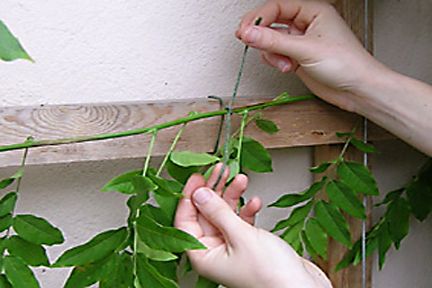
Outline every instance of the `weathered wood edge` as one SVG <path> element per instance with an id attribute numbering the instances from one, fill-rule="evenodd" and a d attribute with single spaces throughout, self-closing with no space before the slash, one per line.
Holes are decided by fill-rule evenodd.
<path id="1" fill-rule="evenodd" d="M 120 131 L 153 125 L 185 116 L 191 111 L 200 112 L 218 110 L 218 103 L 206 100 L 201 100 L 150 102 L 112 103 L 84 105 L 62 105 L 35 107 L 8 107 L 0 108 L 0 145 L 23 142 L 29 135 L 37 139 L 54 139 Z M 317 100 L 276 107 L 263 111 L 263 116 L 276 122 L 280 127 L 280 132 L 274 135 L 268 135 L 251 124 L 247 129 L 246 133 L 264 143 L 267 148 L 281 148 L 339 143 L 341 141 L 334 134 L 338 131 L 349 131 L 360 120 L 359 116 L 346 112 Z M 149 140 L 148 136 L 140 135 L 120 139 L 45 147 L 31 149 L 28 159 L 28 165 L 108 160 L 143 157 Z M 219 119 L 214 118 L 195 122 L 188 125 L 177 148 L 198 151 L 211 151 L 215 141 Z M 160 132 L 154 152 L 157 155 L 163 155 L 167 150 L 178 128 L 174 127 Z M 19 163 L 22 151 L 0 152 L 0 167 L 15 166 Z M 388 139 L 394 137 L 377 126 L 372 126 L 371 131 L 371 139 L 375 140 Z M 239 106 L 261 102 L 269 99 L 241 97 L 238 102 Z"/>

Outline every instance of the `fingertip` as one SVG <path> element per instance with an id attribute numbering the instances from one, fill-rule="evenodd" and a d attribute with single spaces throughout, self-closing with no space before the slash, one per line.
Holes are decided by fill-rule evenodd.
<path id="1" fill-rule="evenodd" d="M 241 189 L 245 190 L 247 188 L 248 184 L 249 181 L 247 176 L 244 174 L 238 174 L 234 179 L 238 184 L 239 182 L 239 189 Z"/>
<path id="2" fill-rule="evenodd" d="M 205 186 L 205 181 L 204 177 L 200 174 L 194 173 L 189 178 L 183 190 L 184 199 L 185 198 L 190 198 L 193 192 L 200 187 Z"/>

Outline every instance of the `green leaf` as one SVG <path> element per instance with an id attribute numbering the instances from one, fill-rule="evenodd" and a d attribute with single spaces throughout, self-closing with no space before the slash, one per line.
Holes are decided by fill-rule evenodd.
<path id="1" fill-rule="evenodd" d="M 394 243 L 397 250 L 400 246 L 401 240 L 407 236 L 409 229 L 409 218 L 410 214 L 409 205 L 407 201 L 403 198 L 397 198 L 389 204 L 388 208 L 385 215 L 387 220 L 388 219 L 390 236 Z"/>
<path id="2" fill-rule="evenodd" d="M 376 148 L 372 145 L 364 142 L 355 138 L 352 138 L 350 142 L 353 146 L 354 146 L 359 150 L 365 153 L 375 153 L 377 152 Z"/>
<path id="3" fill-rule="evenodd" d="M 337 209 L 335 206 L 324 201 L 319 201 L 315 207 L 315 215 L 317 220 L 327 233 L 330 236 L 339 242 L 350 248 L 352 248 L 351 237 L 348 224 L 343 216 Z"/>
<path id="4" fill-rule="evenodd" d="M 14 181 L 22 177 L 23 175 L 23 169 L 21 168 L 19 169 L 18 169 L 16 173 L 10 177 L 2 180 L 0 182 L 0 190 L 6 188 L 11 185 Z M 0 45 L 1 47 L 1 42 Z M 0 22 L 1 24 L 1 20 Z"/>
<path id="5" fill-rule="evenodd" d="M 408 199 L 411 209 L 411 211 L 414 215 L 419 221 L 424 221 L 428 216 L 432 210 L 432 185 L 429 185 L 426 181 L 422 181 L 422 179 L 416 179 L 411 182 L 408 186 L 406 190 Z"/>
<path id="6" fill-rule="evenodd" d="M 0 232 L 2 232 L 6 230 L 7 229 L 12 226 L 13 220 L 11 213 L 6 215 L 0 218 Z"/>
<path id="7" fill-rule="evenodd" d="M 331 181 L 327 184 L 326 191 L 329 198 L 332 203 L 352 216 L 358 218 L 363 219 L 367 218 L 366 217 L 365 209 L 362 203 L 355 194 L 348 186 L 341 182 L 334 180 L 336 181 Z"/>
<path id="8" fill-rule="evenodd" d="M 0 217 L 3 217 L 10 213 L 14 210 L 17 199 L 17 193 L 13 192 L 11 192 L 7 194 L 0 200 Z"/>
<path id="9" fill-rule="evenodd" d="M 79 266 L 74 268 L 68 278 L 63 288 L 83 288 L 88 287 L 93 284 L 99 281 L 103 272 L 103 266 L 108 261 L 104 258 L 101 262 L 94 263 L 83 266 Z"/>
<path id="10" fill-rule="evenodd" d="M 227 183 L 228 183 L 236 177 L 240 172 L 240 164 L 238 160 L 236 159 L 232 159 L 228 161 L 228 165 L 230 173 L 230 174 L 228 178 Z"/>
<path id="11" fill-rule="evenodd" d="M 276 207 L 281 208 L 290 207 L 305 201 L 312 198 L 313 197 L 322 189 L 325 184 L 327 180 L 328 179 L 324 177 L 322 180 L 313 184 L 307 189 L 301 193 L 299 194 L 286 194 L 280 197 L 278 200 L 273 203 L 272 203 L 267 207 Z"/>
<path id="12" fill-rule="evenodd" d="M 152 180 L 147 177 L 142 177 L 142 170 L 134 170 L 136 171 L 131 171 L 118 176 L 113 178 L 106 184 L 104 186 L 101 190 L 103 192 L 107 192 L 114 191 L 119 192 L 125 194 L 142 194 L 144 195 L 149 193 L 147 192 L 153 191 L 158 188 L 153 182 Z"/>
<path id="13" fill-rule="evenodd" d="M 143 214 L 137 219 L 137 231 L 140 238 L 150 247 L 154 249 L 177 253 L 183 252 L 187 250 L 198 249 L 205 249 L 207 248 L 196 239 L 192 236 L 182 231 L 172 227 L 165 227 L 156 222 L 147 215 Z"/>
<path id="14" fill-rule="evenodd" d="M 315 259 L 317 259 L 316 258 L 318 254 L 314 249 L 311 244 L 309 240 L 306 235 L 305 230 L 301 231 L 301 238 L 304 244 L 306 250 L 309 255 L 310 256 Z"/>
<path id="15" fill-rule="evenodd" d="M 133 194 L 134 188 L 133 184 L 132 183 L 132 178 L 139 176 L 142 174 L 142 170 L 136 170 L 134 171 L 130 171 L 121 175 L 117 176 L 112 179 L 106 184 L 105 184 L 101 190 L 103 192 L 109 192 L 114 191 L 119 192 L 125 194 Z"/>
<path id="16" fill-rule="evenodd" d="M 134 189 L 132 191 L 133 194 L 148 195 L 149 192 L 155 191 L 158 187 L 149 177 L 145 177 L 140 175 L 132 178 L 132 184 Z"/>
<path id="17" fill-rule="evenodd" d="M 289 99 L 291 97 L 288 92 L 284 92 L 282 93 L 273 99 L 272 101 L 279 101 Z"/>
<path id="18" fill-rule="evenodd" d="M 41 244 L 52 245 L 64 243 L 64 239 L 61 231 L 57 228 L 53 226 L 43 218 L 37 217 L 33 215 L 26 215 L 22 214 L 15 217 L 13 221 L 13 228 L 18 235 L 22 238 L 32 243 L 37 244 Z"/>
<path id="19" fill-rule="evenodd" d="M 299 238 L 300 240 L 300 233 L 303 228 L 304 224 L 305 223 L 300 222 L 286 229 L 282 235 L 280 237 L 288 243 L 288 244 L 293 245 Z"/>
<path id="20" fill-rule="evenodd" d="M 52 266 L 57 267 L 79 266 L 95 262 L 104 258 L 115 251 L 118 247 L 122 245 L 126 239 L 128 235 L 127 229 L 124 227 L 114 230 L 110 230 L 102 233 L 96 236 L 86 243 L 82 245 L 73 248 L 63 253 Z"/>
<path id="21" fill-rule="evenodd" d="M 178 288 L 178 285 L 172 280 L 161 275 L 154 266 L 152 266 L 144 256 L 138 254 L 137 269 L 137 274 L 139 283 L 142 288 L 149 288 L 158 287 L 165 288 Z"/>
<path id="22" fill-rule="evenodd" d="M 163 211 L 166 215 L 167 219 L 169 219 L 168 226 L 172 226 L 177 207 L 179 200 L 178 198 L 170 197 L 166 197 L 155 194 L 154 197 L 159 206 L 161 211 Z"/>
<path id="23" fill-rule="evenodd" d="M 49 261 L 44 248 L 40 245 L 34 244 L 23 239 L 18 236 L 12 236 L 7 240 L 6 244 L 9 254 L 22 259 L 27 265 L 34 266 L 49 266 Z"/>
<path id="24" fill-rule="evenodd" d="M 361 251 L 361 243 L 360 241 L 356 241 L 351 249 L 347 251 L 343 258 L 337 265 L 335 269 L 335 271 L 339 271 L 342 269 L 344 269 L 353 263 L 356 258 L 357 258 Z"/>
<path id="25" fill-rule="evenodd" d="M 279 128 L 273 121 L 266 119 L 265 119 L 260 118 L 255 120 L 255 123 L 259 129 L 260 128 L 263 131 L 269 134 L 273 134 L 277 133 L 280 129 Z"/>
<path id="26" fill-rule="evenodd" d="M 275 202 L 270 204 L 268 207 L 272 207 L 283 208 L 290 207 L 305 201 L 311 198 L 307 195 L 303 194 L 286 194 L 282 196 Z"/>
<path id="27" fill-rule="evenodd" d="M 18 258 L 11 256 L 6 256 L 3 263 L 4 269 L 7 277 L 12 286 L 19 288 L 23 287 L 28 288 L 39 288 L 40 286 L 31 269 L 25 265 L 23 261 Z"/>
<path id="28" fill-rule="evenodd" d="M 216 162 L 220 161 L 220 158 L 206 153 L 196 153 L 188 151 L 181 151 L 179 152 L 173 152 L 170 156 L 170 160 L 177 165 L 183 167 L 200 166 L 204 166 L 212 164 Z"/>
<path id="29" fill-rule="evenodd" d="M 348 186 L 354 191 L 358 193 L 362 193 L 368 195 L 379 195 L 379 193 L 376 182 L 368 168 L 361 164 L 356 162 L 341 162 L 337 169 L 337 173 L 341 181 Z"/>
<path id="30" fill-rule="evenodd" d="M 375 206 L 379 206 L 384 205 L 400 197 L 402 197 L 401 196 L 405 190 L 406 189 L 402 188 L 390 192 L 385 196 L 384 200 L 376 204 L 375 205 Z"/>
<path id="31" fill-rule="evenodd" d="M 219 286 L 219 284 L 212 281 L 208 279 L 201 276 L 199 276 L 197 282 L 195 286 L 195 288 L 218 288 Z"/>
<path id="32" fill-rule="evenodd" d="M 13 288 L 11 283 L 8 280 L 4 274 L 0 274 L 0 288 Z"/>
<path id="33" fill-rule="evenodd" d="M 0 20 L 0 59 L 6 61 L 11 61 L 15 60 L 20 59 L 28 60 L 33 62 L 32 58 L 30 57 L 19 42 L 17 38 L 13 35 L 5 24 Z"/>
<path id="34" fill-rule="evenodd" d="M 327 252 L 328 240 L 327 235 L 320 225 L 316 219 L 312 218 L 310 218 L 307 222 L 305 228 L 305 235 L 313 249 L 320 256 L 325 260 L 327 259 Z"/>
<path id="35" fill-rule="evenodd" d="M 156 194 L 167 197 L 175 197 L 179 198 L 183 195 L 182 194 L 183 185 L 178 182 L 179 181 L 165 179 L 160 177 L 155 176 L 154 174 L 149 172 L 148 177 L 156 184 L 158 188 L 153 191 Z"/>
<path id="36" fill-rule="evenodd" d="M 383 268 L 385 261 L 386 254 L 390 248 L 392 243 L 392 240 L 389 233 L 388 224 L 386 221 L 381 227 L 379 230 L 378 239 L 378 251 L 379 261 L 378 259 L 379 264 L 379 268 L 380 270 Z"/>
<path id="37" fill-rule="evenodd" d="M 289 217 L 289 218 L 279 221 L 271 231 L 271 232 L 275 232 L 283 229 L 287 227 L 292 226 L 302 221 L 304 222 L 305 218 L 307 217 L 313 206 L 313 201 L 309 201 L 308 203 L 302 206 L 298 207 L 295 208 L 291 213 Z"/>
<path id="38" fill-rule="evenodd" d="M 0 189 L 2 189 L 6 188 L 12 184 L 15 180 L 16 179 L 11 178 L 7 178 L 0 181 Z"/>
<path id="39" fill-rule="evenodd" d="M 172 280 L 177 283 L 178 282 L 177 271 L 177 261 L 167 261 L 161 262 L 163 261 L 154 261 L 150 259 L 148 259 L 149 264 L 156 268 L 157 271 L 163 276 L 167 278 Z"/>
<path id="40" fill-rule="evenodd" d="M 185 184 L 186 182 L 192 174 L 198 172 L 200 167 L 195 166 L 189 167 L 182 167 L 178 165 L 177 165 L 170 160 L 168 160 L 166 164 L 166 167 L 169 175 L 174 179 L 181 183 L 181 184 Z"/>
<path id="41" fill-rule="evenodd" d="M 272 165 L 272 161 L 271 157 L 269 153 L 262 144 L 257 141 L 253 139 L 248 137 L 244 137 L 243 139 L 241 157 L 241 165 L 242 169 L 246 168 L 252 171 L 260 173 L 273 172 Z"/>
<path id="42" fill-rule="evenodd" d="M 333 163 L 328 162 L 324 162 L 317 166 L 313 167 L 309 169 L 310 172 L 318 174 L 321 173 L 325 172 L 332 164 Z"/>
<path id="43" fill-rule="evenodd" d="M 110 259 L 104 267 L 104 272 L 99 283 L 99 288 L 128 288 L 133 287 L 133 265 L 131 256 L 125 253 L 121 254 L 114 254 Z"/>
<path id="44" fill-rule="evenodd" d="M 163 226 L 172 226 L 173 219 L 168 217 L 166 213 L 160 208 L 154 206 L 150 204 L 144 204 L 140 209 L 140 215 L 145 215 L 150 218 L 154 221 L 162 225 Z"/>
<path id="45" fill-rule="evenodd" d="M 142 241 L 142 240 L 138 239 L 137 244 L 137 252 L 142 254 L 146 256 L 146 258 L 157 261 L 170 261 L 174 260 L 178 258 L 176 255 L 169 252 L 164 251 L 151 248 Z"/>

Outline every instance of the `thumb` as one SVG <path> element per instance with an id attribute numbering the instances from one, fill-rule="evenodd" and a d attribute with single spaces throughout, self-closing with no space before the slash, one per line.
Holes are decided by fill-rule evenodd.
<path id="1" fill-rule="evenodd" d="M 300 63 L 301 59 L 307 58 L 309 48 L 306 44 L 305 36 L 301 35 L 291 35 L 271 28 L 258 26 L 253 25 L 243 31 L 241 37 L 242 41 L 246 44 L 252 47 L 275 54 L 283 55 L 295 59 Z"/>
<path id="2" fill-rule="evenodd" d="M 195 205 L 203 216 L 213 225 L 219 230 L 227 237 L 231 239 L 243 229 L 239 229 L 245 224 L 235 213 L 225 201 L 214 192 L 207 188 L 201 188 L 196 190 L 192 197 Z"/>

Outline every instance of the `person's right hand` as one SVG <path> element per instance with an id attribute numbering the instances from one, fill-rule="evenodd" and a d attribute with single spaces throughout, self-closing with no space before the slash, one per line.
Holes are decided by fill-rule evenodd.
<path id="1" fill-rule="evenodd" d="M 248 180 L 245 175 L 237 175 L 227 189 L 222 193 L 229 174 L 227 169 L 215 191 L 209 190 L 217 180 L 222 165 L 218 164 L 207 182 L 202 175 L 195 174 L 191 176 L 184 188 L 184 197 L 180 200 L 175 217 L 175 226 L 199 239 L 208 248 L 204 250 L 189 250 L 187 254 L 195 270 L 200 274 L 212 280 L 231 288 L 253 288 L 257 287 L 280 288 L 330 288 L 331 284 L 323 272 L 310 262 L 302 258 L 284 241 L 280 237 L 253 226 L 254 219 L 261 206 L 260 199 L 253 198 L 240 209 L 238 216 L 236 213 L 239 200 L 246 189 Z"/>
<path id="2" fill-rule="evenodd" d="M 356 92 L 368 81 L 363 81 L 368 77 L 372 77 L 371 73 L 383 69 L 383 65 L 374 59 L 364 48 L 333 7 L 328 2 L 316 0 L 269 0 L 262 6 L 250 12 L 244 16 L 236 35 L 240 39 L 247 45 L 261 50 L 264 62 L 279 69 L 283 72 L 295 71 L 312 92 L 327 101 L 349 111 L 354 111 Z M 275 23 L 289 25 L 286 29 L 269 27 Z M 263 17 L 260 26 L 253 25 L 258 17 Z"/>

